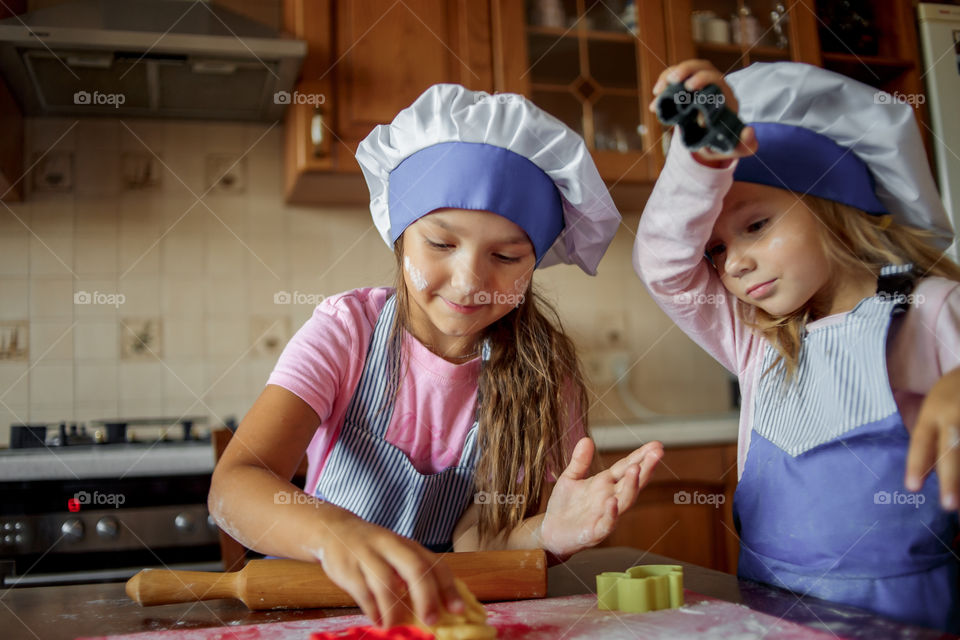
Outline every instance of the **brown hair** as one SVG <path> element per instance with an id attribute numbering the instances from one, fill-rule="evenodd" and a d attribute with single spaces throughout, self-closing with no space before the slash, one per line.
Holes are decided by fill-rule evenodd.
<path id="1" fill-rule="evenodd" d="M 492 495 L 510 496 L 511 500 L 493 500 L 480 504 L 478 532 L 482 541 L 510 533 L 523 519 L 538 513 L 546 496 L 548 474 L 559 476 L 573 447 L 570 431 L 579 421 L 587 433 L 587 397 L 579 360 L 572 340 L 564 333 L 556 309 L 532 290 L 532 280 L 519 306 L 481 331 L 478 346 L 486 340 L 490 348 L 489 359 L 482 363 L 478 384 L 478 436 L 479 456 L 475 473 L 475 490 Z M 388 377 L 391 390 L 385 397 L 395 397 L 405 362 L 402 351 L 402 333 L 409 325 L 409 301 L 402 273 L 403 236 L 395 242 L 397 311 L 389 338 L 391 353 Z"/>
<path id="2" fill-rule="evenodd" d="M 960 267 L 933 245 L 935 233 L 895 223 L 889 216 L 874 216 L 854 207 L 814 196 L 796 194 L 821 223 L 821 243 L 835 273 L 865 270 L 877 278 L 884 265 L 913 263 L 917 277 L 938 276 L 960 281 Z M 789 381 L 795 375 L 799 362 L 799 354 L 807 322 L 817 317 L 812 300 L 792 313 L 784 316 L 774 316 L 757 307 L 737 302 L 737 312 L 743 321 L 766 338 L 778 353 L 778 357 L 764 374 L 783 363 Z"/>

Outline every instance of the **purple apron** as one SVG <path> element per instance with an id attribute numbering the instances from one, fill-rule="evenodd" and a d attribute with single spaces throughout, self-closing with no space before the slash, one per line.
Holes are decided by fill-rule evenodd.
<path id="1" fill-rule="evenodd" d="M 365 520 L 382 526 L 414 540 L 435 551 L 452 551 L 452 535 L 455 525 L 472 500 L 474 492 L 474 471 L 478 456 L 476 420 L 468 433 L 458 464 L 435 474 L 423 474 L 414 467 L 404 452 L 386 440 L 385 436 L 393 411 L 391 402 L 384 407 L 384 396 L 387 389 L 388 339 L 396 308 L 396 297 L 391 296 L 379 314 L 358 386 L 347 409 L 341 432 L 321 472 L 315 496 L 344 508 Z"/>
<path id="2" fill-rule="evenodd" d="M 937 474 L 931 473 L 919 494 L 908 493 L 903 485 L 909 436 L 894 400 L 887 374 L 886 344 L 892 320 L 905 309 L 903 294 L 891 296 L 883 281 L 898 274 L 881 275 L 879 295 L 862 300 L 842 322 L 809 331 L 802 345 L 798 375 L 788 385 L 780 364 L 758 382 L 750 444 L 734 500 L 734 517 L 741 541 L 738 573 L 741 577 L 782 587 L 797 593 L 856 606 L 902 622 L 952 631 L 960 629 L 958 598 L 958 560 L 951 547 L 958 530 L 957 515 L 940 509 Z M 768 344 L 761 370 L 765 372 L 777 354 Z"/>

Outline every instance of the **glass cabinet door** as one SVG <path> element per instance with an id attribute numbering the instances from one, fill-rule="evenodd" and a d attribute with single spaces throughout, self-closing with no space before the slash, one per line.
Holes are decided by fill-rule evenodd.
<path id="1" fill-rule="evenodd" d="M 650 131 L 646 108 L 650 98 L 645 93 L 652 85 L 653 78 L 645 77 L 640 58 L 650 53 L 643 40 L 635 0 L 526 0 L 524 20 L 526 59 L 520 76 L 522 90 L 537 104 L 581 134 L 594 155 L 601 173 L 608 180 L 646 179 L 650 159 L 655 165 L 657 158 L 647 158 L 645 152 L 658 141 L 649 139 L 655 132 Z"/>

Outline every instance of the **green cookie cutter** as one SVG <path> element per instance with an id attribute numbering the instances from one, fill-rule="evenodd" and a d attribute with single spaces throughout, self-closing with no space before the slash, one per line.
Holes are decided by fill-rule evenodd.
<path id="1" fill-rule="evenodd" d="M 624 572 L 604 572 L 596 576 L 597 586 L 598 610 L 618 610 L 623 612 L 638 613 L 680 607 L 684 604 L 683 575 L 683 567 L 678 565 L 640 565 L 629 568 Z"/>

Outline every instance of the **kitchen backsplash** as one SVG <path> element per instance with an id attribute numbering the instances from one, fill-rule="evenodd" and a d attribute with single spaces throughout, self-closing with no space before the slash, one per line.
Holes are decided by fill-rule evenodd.
<path id="1" fill-rule="evenodd" d="M 283 345 L 324 297 L 355 287 L 392 283 L 394 262 L 363 208 L 304 208 L 285 205 L 282 195 L 282 127 L 210 122 L 40 118 L 28 120 L 26 166 L 31 167 L 27 201 L 0 206 L 0 445 L 7 443 L 9 423 L 164 415 L 210 415 L 215 423 L 229 416 L 241 417 L 259 394 Z M 631 269 L 631 252 L 637 214 L 628 215 L 594 279 L 571 267 L 554 267 L 538 272 L 534 282 L 557 306 L 567 329 L 575 336 L 591 379 L 591 420 L 598 422 L 635 422 L 613 386 L 609 363 L 627 358 L 631 393 L 651 410 L 668 414 L 716 412 L 729 409 L 729 376 L 677 329 L 656 307 Z"/>

